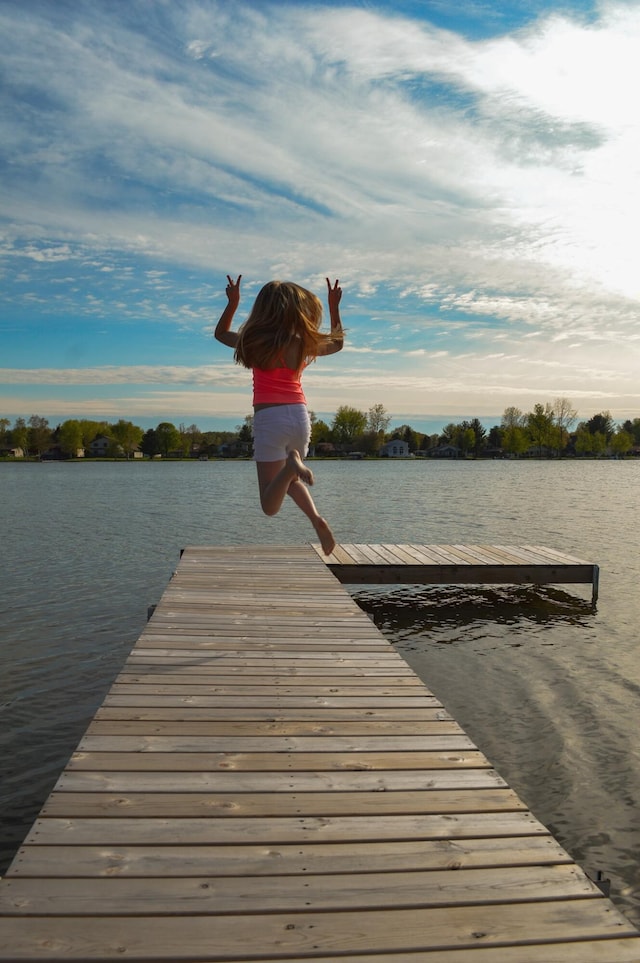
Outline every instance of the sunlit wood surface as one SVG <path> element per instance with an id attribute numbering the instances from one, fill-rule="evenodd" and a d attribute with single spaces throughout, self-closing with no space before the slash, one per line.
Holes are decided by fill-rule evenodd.
<path id="1" fill-rule="evenodd" d="M 0 886 L 0 960 L 248 961 L 382 963 L 613 963 L 640 960 L 640 936 L 544 828 L 349 596 L 313 547 L 236 546 L 187 548 L 160 602 Z"/>
<path id="2" fill-rule="evenodd" d="M 477 584 L 520 584 L 582 583 L 592 585 L 592 602 L 596 603 L 598 595 L 599 568 L 596 564 L 544 546 L 480 545 L 372 544 L 343 544 L 338 544 L 330 556 L 325 556 L 319 545 L 313 545 L 317 552 L 342 583 Z"/>

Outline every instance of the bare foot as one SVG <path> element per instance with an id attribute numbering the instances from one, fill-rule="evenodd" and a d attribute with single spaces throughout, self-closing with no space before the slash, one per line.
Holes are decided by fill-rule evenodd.
<path id="1" fill-rule="evenodd" d="M 335 547 L 335 538 L 328 524 L 324 518 L 319 518 L 317 522 L 314 523 L 314 527 L 319 538 L 323 551 L 326 555 L 330 555 Z"/>
<path id="2" fill-rule="evenodd" d="M 298 478 L 311 487 L 314 483 L 314 479 L 313 474 L 309 468 L 304 464 L 297 450 L 292 450 L 288 453 L 287 462 L 290 468 L 295 471 Z"/>

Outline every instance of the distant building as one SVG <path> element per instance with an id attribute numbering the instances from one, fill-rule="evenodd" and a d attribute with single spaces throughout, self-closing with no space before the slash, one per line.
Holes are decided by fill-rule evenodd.
<path id="1" fill-rule="evenodd" d="M 433 458 L 458 458 L 461 454 L 461 450 L 458 446 L 451 444 L 443 444 L 427 450 L 428 457 Z"/>
<path id="2" fill-rule="evenodd" d="M 410 452 L 408 442 L 398 439 L 393 439 L 387 442 L 380 448 L 379 453 L 380 457 L 397 458 L 404 458 L 409 457 Z"/>
<path id="3" fill-rule="evenodd" d="M 95 457 L 106 456 L 109 450 L 113 444 L 113 440 L 104 435 L 99 435 L 89 444 L 89 449 L 90 455 Z"/>

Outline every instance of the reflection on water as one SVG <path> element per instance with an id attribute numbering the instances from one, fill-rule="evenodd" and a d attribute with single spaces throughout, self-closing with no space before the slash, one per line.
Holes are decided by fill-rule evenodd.
<path id="1" fill-rule="evenodd" d="M 486 626 L 490 623 L 515 627 L 550 622 L 565 621 L 571 624 L 587 625 L 595 610 L 591 602 L 551 586 L 466 587 L 444 585 L 432 587 L 402 586 L 382 591 L 358 586 L 352 594 L 362 609 L 372 616 L 379 628 L 388 630 L 400 639 L 405 628 L 411 633 L 419 628 L 428 633 L 431 640 L 455 642 L 468 640 L 467 630 L 475 626 Z M 454 634 L 446 641 L 441 635 L 447 626 L 454 632 L 459 628 L 458 639 Z M 512 639 L 510 645 L 522 644 Z"/>
<path id="2" fill-rule="evenodd" d="M 389 592 L 361 587 L 354 593 L 357 601 L 489 758 L 510 785 L 594 879 L 598 872 L 613 879 L 612 896 L 634 923 L 640 921 L 640 843 L 637 801 L 640 797 L 640 759 L 637 743 L 637 709 L 640 685 L 623 676 L 594 649 L 596 611 L 590 602 L 553 587 L 516 587 L 494 588 L 445 586 L 429 588 L 402 587 Z"/>
<path id="3" fill-rule="evenodd" d="M 315 466 L 317 503 L 343 542 L 389 542 L 543 544 L 598 563 L 602 569 L 598 609 L 591 608 L 589 587 L 466 586 L 353 588 L 361 605 L 544 824 L 592 876 L 600 869 L 613 880 L 612 896 L 637 926 L 640 921 L 640 756 L 639 562 L 636 531 L 640 462 L 543 463 L 319 463 Z M 274 520 L 259 512 L 253 464 L 209 462 L 177 464 L 0 465 L 0 505 L 4 511 L 0 608 L 0 871 L 9 862 L 143 627 L 148 606 L 160 597 L 185 545 L 254 543 L 299 544 L 314 537 L 307 522 L 291 504 Z"/>

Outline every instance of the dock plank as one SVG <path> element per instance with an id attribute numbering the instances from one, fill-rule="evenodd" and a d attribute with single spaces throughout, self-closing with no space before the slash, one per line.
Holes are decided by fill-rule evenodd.
<path id="1" fill-rule="evenodd" d="M 314 549 L 341 582 L 349 583 L 482 584 L 558 584 L 565 583 L 592 584 L 592 604 L 598 600 L 599 566 L 559 551 L 539 546 L 490 545 L 486 544 L 457 545 L 423 544 L 375 545 L 353 544 L 336 547 L 331 555 L 325 557 L 319 544 L 314 544 Z"/>
<path id="2" fill-rule="evenodd" d="M 186 550 L 171 582 L 0 885 L 0 961 L 129 960 L 219 963 L 330 961 L 412 963 L 626 963 L 640 960 L 640 934 L 614 907 L 514 793 L 432 693 L 384 639 L 335 578 L 331 565 L 397 581 L 405 577 L 516 578 L 587 575 L 591 564 L 535 546 L 346 546 L 326 559 L 310 546 L 194 546 Z"/>

